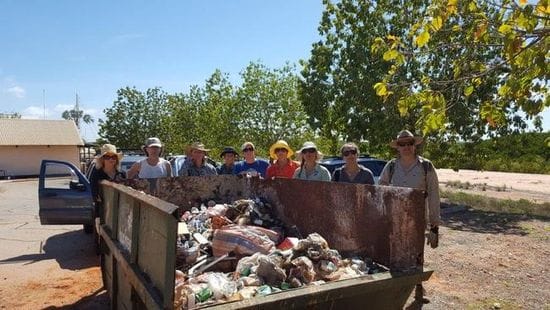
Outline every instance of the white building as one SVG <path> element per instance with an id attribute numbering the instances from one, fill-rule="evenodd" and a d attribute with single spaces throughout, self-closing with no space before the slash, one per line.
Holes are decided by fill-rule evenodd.
<path id="1" fill-rule="evenodd" d="M 20 119 L 0 119 L 0 178 L 9 176 L 14 177 L 39 175 L 40 171 L 40 164 L 43 159 L 50 159 L 66 161 L 73 163 L 76 167 L 80 167 L 79 150 L 79 146 L 83 146 L 83 142 L 79 135 L 78 129 L 73 120 L 42 120 Z"/>

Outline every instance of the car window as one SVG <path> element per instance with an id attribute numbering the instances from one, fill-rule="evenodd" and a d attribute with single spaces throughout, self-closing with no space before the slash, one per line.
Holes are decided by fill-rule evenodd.
<path id="1" fill-rule="evenodd" d="M 54 163 L 49 163 L 45 166 L 44 181 L 44 185 L 46 189 L 74 189 L 74 186 L 79 183 L 79 178 L 75 171 L 68 166 Z"/>

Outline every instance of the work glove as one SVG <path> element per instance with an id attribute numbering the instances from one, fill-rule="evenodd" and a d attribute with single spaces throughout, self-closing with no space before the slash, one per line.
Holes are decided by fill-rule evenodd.
<path id="1" fill-rule="evenodd" d="M 432 226 L 429 231 L 426 235 L 426 243 L 428 246 L 429 244 L 431 248 L 437 248 L 438 246 L 438 242 L 439 236 L 438 238 L 439 232 L 438 234 L 439 230 L 438 226 Z"/>

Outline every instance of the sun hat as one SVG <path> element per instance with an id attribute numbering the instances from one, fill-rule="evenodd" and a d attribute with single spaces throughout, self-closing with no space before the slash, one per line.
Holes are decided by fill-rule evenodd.
<path id="1" fill-rule="evenodd" d="M 253 143 L 251 142 L 245 142 L 241 147 L 241 151 L 245 151 L 243 150 L 250 146 L 251 147 L 255 150 L 256 149 Z"/>
<path id="2" fill-rule="evenodd" d="M 155 137 L 151 137 L 147 139 L 146 139 L 145 143 L 142 147 L 143 150 L 148 147 L 158 147 L 162 148 L 163 147 L 162 143 L 159 138 Z"/>
<path id="3" fill-rule="evenodd" d="M 239 155 L 237 151 L 232 147 L 225 147 L 222 152 L 221 151 L 220 157 L 224 157 L 225 154 L 231 153 L 235 155 L 236 156 L 238 156 Z"/>
<path id="4" fill-rule="evenodd" d="M 276 149 L 283 148 L 287 150 L 287 158 L 291 158 L 291 157 L 294 153 L 294 152 L 289 146 L 287 142 L 283 140 L 279 140 L 276 142 L 271 146 L 269 151 L 271 158 L 276 159 L 277 159 L 277 155 L 275 151 Z"/>
<path id="5" fill-rule="evenodd" d="M 95 158 L 96 168 L 98 168 L 98 169 L 102 167 L 102 162 L 99 160 L 105 155 L 109 154 L 113 154 L 117 156 L 118 160 L 119 164 L 123 157 L 123 153 L 117 153 L 116 148 L 117 147 L 111 144 L 105 144 L 100 147 L 100 152 Z"/>
<path id="6" fill-rule="evenodd" d="M 200 142 L 194 142 L 187 148 L 191 151 L 192 150 L 197 150 L 205 152 L 209 152 L 210 150 L 211 149 L 206 149 L 204 144 Z"/>
<path id="7" fill-rule="evenodd" d="M 415 146 L 420 144 L 423 142 L 423 138 L 418 136 L 414 136 L 410 131 L 406 130 L 401 130 L 398 134 L 395 140 L 394 140 L 390 142 L 390 146 L 393 148 L 397 148 L 398 146 L 398 142 L 403 141 L 410 140 L 414 140 L 414 144 Z"/>

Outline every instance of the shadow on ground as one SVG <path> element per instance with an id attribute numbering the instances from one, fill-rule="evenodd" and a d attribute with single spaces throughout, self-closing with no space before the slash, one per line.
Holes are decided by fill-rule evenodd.
<path id="1" fill-rule="evenodd" d="M 110 309 L 110 302 L 108 294 L 103 288 L 98 290 L 74 303 L 74 304 L 57 307 L 53 306 L 47 307 L 43 310 L 74 309 L 97 310 L 106 309 Z"/>
<path id="2" fill-rule="evenodd" d="M 67 232 L 49 237 L 46 241 L 42 248 L 43 253 L 31 254 L 22 255 L 2 260 L 0 260 L 0 264 L 26 261 L 28 265 L 42 260 L 55 259 L 58 263 L 61 269 L 78 270 L 100 265 L 99 264 L 99 258 L 95 253 L 95 248 L 92 234 L 86 234 L 81 230 Z"/>
<path id="3" fill-rule="evenodd" d="M 456 230 L 493 234 L 498 233 L 503 234 L 526 235 L 529 233 L 519 225 L 519 222 L 534 219 L 543 219 L 539 217 L 520 214 L 501 213 L 465 208 L 466 209 L 455 212 L 445 213 L 443 208 L 441 217 L 446 227 Z"/>

